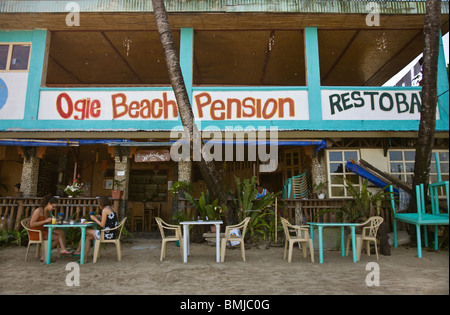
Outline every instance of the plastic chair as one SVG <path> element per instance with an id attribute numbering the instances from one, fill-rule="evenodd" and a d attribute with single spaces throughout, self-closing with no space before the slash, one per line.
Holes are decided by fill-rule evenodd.
<path id="1" fill-rule="evenodd" d="M 280 217 L 282 223 L 286 238 L 285 242 L 284 255 L 284 259 L 286 258 L 287 248 L 289 246 L 288 262 L 291 263 L 292 258 L 293 246 L 294 243 L 300 243 L 302 246 L 303 257 L 306 258 L 307 254 L 306 246 L 309 245 L 311 258 L 311 262 L 314 262 L 314 252 L 312 240 L 309 234 L 309 226 L 296 226 L 289 223 L 287 219 Z M 291 235 L 289 229 L 294 229 L 296 233 L 296 236 Z"/>
<path id="2" fill-rule="evenodd" d="M 307 197 L 309 193 L 309 188 L 308 186 L 307 175 L 305 171 L 304 173 L 294 176 L 291 179 L 293 195 L 294 200 L 295 199 L 302 199 Z"/>
<path id="3" fill-rule="evenodd" d="M 363 226 L 368 225 L 370 226 L 363 227 L 362 234 L 358 234 L 355 236 L 357 241 L 357 261 L 361 260 L 360 259 L 360 254 L 363 247 L 366 246 L 366 252 L 369 257 L 370 255 L 370 242 L 374 242 L 375 249 L 377 260 L 379 259 L 378 254 L 377 246 L 377 242 L 376 238 L 378 229 L 383 221 L 383 217 L 377 216 L 371 217 L 365 222 L 358 226 Z M 347 237 L 346 252 L 346 256 L 348 255 L 351 239 L 351 234 Z"/>
<path id="4" fill-rule="evenodd" d="M 93 263 L 96 263 L 98 257 L 100 257 L 100 252 L 101 244 L 104 243 L 114 243 L 116 246 L 117 257 L 118 261 L 121 261 L 122 255 L 120 239 L 122 234 L 122 232 L 125 222 L 128 218 L 126 216 L 118 225 L 117 227 L 110 229 L 105 229 L 101 230 L 100 240 L 95 240 L 94 248 L 94 252 Z M 109 232 L 114 230 L 118 230 L 119 231 L 119 235 L 114 239 L 105 239 L 104 236 L 105 231 Z"/>
<path id="5" fill-rule="evenodd" d="M 44 240 L 43 237 L 42 230 L 36 230 L 32 229 L 29 227 L 31 218 L 27 218 L 23 220 L 22 219 L 21 224 L 28 234 L 28 240 L 29 238 L 25 259 L 26 263 L 27 259 L 31 243 L 32 244 L 36 244 L 36 252 L 35 257 L 38 258 L 41 247 L 42 245 L 42 257 L 46 258 L 46 252 L 48 244 L 48 240 Z M 39 240 L 31 240 L 30 236 L 30 232 L 38 232 L 39 234 Z M 60 246 L 61 245 L 57 244 L 57 251 L 58 249 L 57 255 L 59 259 L 60 256 Z"/>
<path id="6" fill-rule="evenodd" d="M 172 225 L 165 222 L 159 217 L 155 217 L 155 219 L 159 227 L 162 239 L 162 244 L 160 260 L 161 262 L 166 255 L 166 248 L 167 242 L 169 242 L 174 241 L 174 242 L 178 241 L 181 251 L 181 258 L 183 261 L 183 238 L 182 233 L 181 226 L 177 225 Z M 175 231 L 175 235 L 166 235 L 165 230 L 170 231 Z"/>
<path id="7" fill-rule="evenodd" d="M 241 255 L 244 262 L 246 261 L 245 256 L 245 250 L 244 239 L 247 226 L 249 221 L 250 221 L 250 217 L 247 217 L 241 222 L 235 225 L 232 225 L 226 226 L 225 231 L 225 235 L 223 239 L 221 241 L 221 262 L 224 262 L 226 249 L 226 245 L 228 241 L 240 241 Z M 241 231 L 241 236 L 231 235 L 231 230 L 234 229 L 242 229 Z"/>

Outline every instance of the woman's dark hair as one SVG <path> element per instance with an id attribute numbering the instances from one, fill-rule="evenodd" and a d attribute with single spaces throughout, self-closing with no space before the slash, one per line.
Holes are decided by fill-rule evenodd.
<path id="1" fill-rule="evenodd" d="M 49 194 L 45 196 L 44 196 L 41 201 L 40 204 L 41 207 L 45 207 L 48 203 L 53 204 L 58 204 L 59 202 L 58 198 L 57 198 L 50 194 Z"/>
<path id="2" fill-rule="evenodd" d="M 101 208 L 103 208 L 107 206 L 111 206 L 112 205 L 111 201 L 108 196 L 101 196 L 100 198 L 99 196 L 98 202 Z"/>

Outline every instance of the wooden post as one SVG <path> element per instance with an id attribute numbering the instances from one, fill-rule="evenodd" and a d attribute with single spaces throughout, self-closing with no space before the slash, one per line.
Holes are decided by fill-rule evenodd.
<path id="1" fill-rule="evenodd" d="M 22 199 L 17 199 L 19 200 L 16 200 L 18 207 L 18 208 L 15 225 L 14 226 L 14 230 L 18 231 L 20 227 L 20 222 L 24 212 L 23 201 Z"/>
<path id="2" fill-rule="evenodd" d="M 277 196 L 275 199 L 275 226 L 274 230 L 276 231 L 274 231 L 275 235 L 275 243 L 277 243 Z"/>

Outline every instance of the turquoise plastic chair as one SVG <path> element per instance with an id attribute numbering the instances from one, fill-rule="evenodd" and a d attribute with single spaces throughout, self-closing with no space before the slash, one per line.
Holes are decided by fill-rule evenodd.
<path id="1" fill-rule="evenodd" d="M 390 185 L 391 206 L 394 214 L 393 220 L 394 230 L 394 247 L 398 247 L 397 238 L 397 221 L 402 221 L 407 223 L 416 225 L 418 255 L 418 257 L 422 258 L 421 241 L 421 227 L 423 224 L 425 232 L 424 236 L 425 246 L 428 247 L 428 242 L 426 225 L 435 225 L 435 250 L 438 250 L 438 225 L 449 225 L 449 216 L 438 215 L 433 213 L 431 214 L 426 213 L 425 208 L 424 186 L 421 184 L 416 186 L 416 194 L 417 212 L 411 213 L 397 213 L 395 209 L 395 204 L 393 186 Z"/>
<path id="2" fill-rule="evenodd" d="M 308 185 L 306 172 L 292 177 L 291 180 L 291 184 L 293 192 L 293 198 L 296 199 L 302 199 L 307 197 L 309 193 L 309 189 Z"/>

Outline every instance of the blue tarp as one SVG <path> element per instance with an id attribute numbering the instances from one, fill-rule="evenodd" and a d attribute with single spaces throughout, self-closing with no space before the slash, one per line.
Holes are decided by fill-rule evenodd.
<path id="1" fill-rule="evenodd" d="M 388 183 L 387 183 L 374 175 L 361 166 L 355 164 L 349 160 L 350 161 L 346 161 L 346 168 L 350 171 L 368 180 L 380 188 L 384 189 L 385 191 L 389 191 Z M 394 188 L 394 190 L 397 194 L 399 192 L 398 189 Z"/>
<path id="2" fill-rule="evenodd" d="M 282 146 L 280 145 L 293 146 L 303 146 L 316 145 L 318 151 L 327 147 L 327 144 L 325 140 L 267 140 L 210 140 L 205 142 L 206 144 L 215 145 L 215 144 L 234 145 L 277 145 Z M 171 140 L 171 142 L 183 142 L 183 140 Z"/>
<path id="3" fill-rule="evenodd" d="M 128 142 L 131 140 L 117 139 L 87 139 L 53 140 L 28 139 L 27 139 L 5 139 L 0 141 L 0 145 L 11 146 L 55 146 L 62 147 L 83 145 L 104 144 L 108 144 L 114 142 Z"/>

